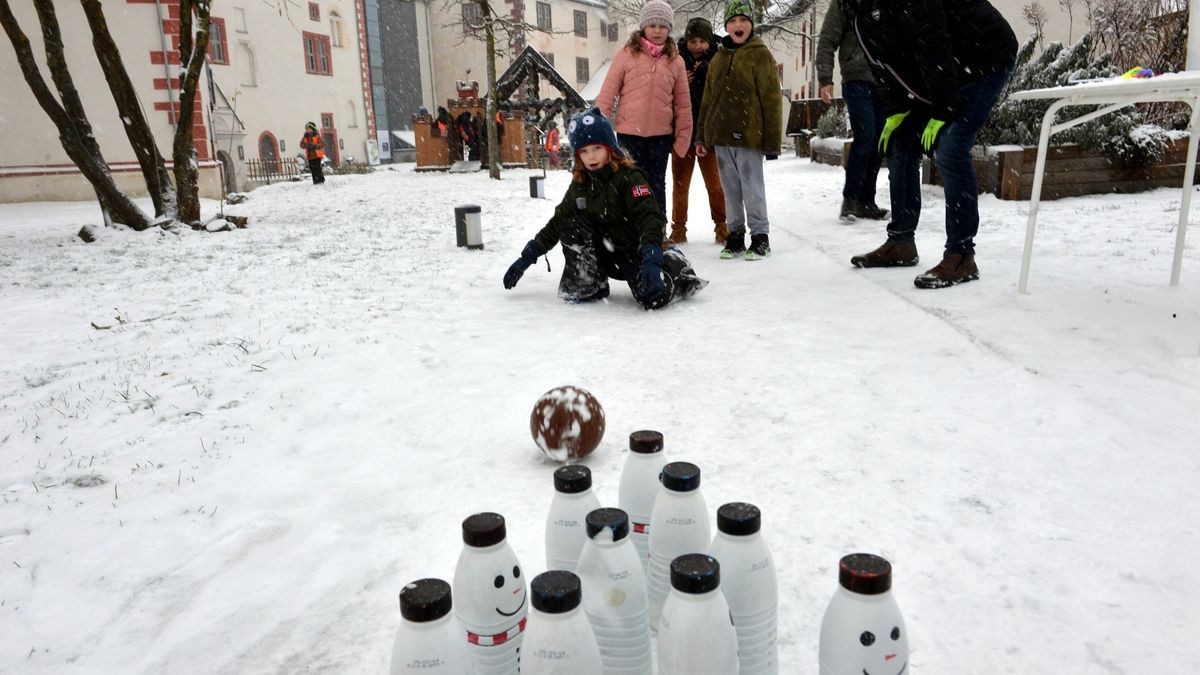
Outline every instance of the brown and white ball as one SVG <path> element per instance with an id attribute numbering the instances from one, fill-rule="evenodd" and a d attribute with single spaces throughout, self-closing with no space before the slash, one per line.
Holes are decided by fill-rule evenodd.
<path id="1" fill-rule="evenodd" d="M 605 419 L 603 410 L 596 398 L 589 391 L 573 386 L 561 386 L 546 392 L 536 403 L 530 416 L 530 429 L 534 441 L 547 457 L 558 462 L 577 461 L 592 453 L 601 442 L 605 429 Z"/>

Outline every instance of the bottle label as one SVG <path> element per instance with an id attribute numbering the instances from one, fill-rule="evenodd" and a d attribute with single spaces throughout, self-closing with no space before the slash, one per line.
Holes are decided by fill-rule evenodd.
<path id="1" fill-rule="evenodd" d="M 569 653 L 564 650 L 538 649 L 534 654 L 537 658 L 545 660 L 558 661 L 569 659 Z"/>
<path id="2" fill-rule="evenodd" d="M 554 526 L 565 527 L 580 527 L 580 521 L 574 520 L 559 519 L 554 521 Z"/>
<path id="3" fill-rule="evenodd" d="M 771 560 L 768 558 L 758 562 L 750 564 L 750 572 L 755 573 L 763 571 L 769 569 L 771 566 Z"/>
<path id="4" fill-rule="evenodd" d="M 635 522 L 632 524 L 634 533 L 644 534 L 648 533 L 650 529 L 649 523 L 639 523 Z"/>
<path id="5" fill-rule="evenodd" d="M 404 668 L 407 670 L 422 670 L 439 668 L 447 664 L 440 658 L 433 658 L 431 659 L 414 659 L 404 664 Z"/>
<path id="6" fill-rule="evenodd" d="M 671 525 L 692 525 L 696 523 L 696 520 L 693 518 L 671 518 L 666 520 L 666 524 Z"/>

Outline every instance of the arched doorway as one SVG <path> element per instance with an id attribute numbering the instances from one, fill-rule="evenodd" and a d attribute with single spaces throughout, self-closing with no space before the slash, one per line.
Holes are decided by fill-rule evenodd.
<path id="1" fill-rule="evenodd" d="M 235 169 L 232 159 L 224 150 L 218 150 L 217 157 L 221 164 L 224 184 L 226 194 L 230 193 L 237 192 Z"/>
<path id="2" fill-rule="evenodd" d="M 274 135 L 269 132 L 263 132 L 260 136 L 258 143 L 259 153 L 259 158 L 265 165 L 270 167 L 276 172 L 280 171 L 278 143 Z"/>

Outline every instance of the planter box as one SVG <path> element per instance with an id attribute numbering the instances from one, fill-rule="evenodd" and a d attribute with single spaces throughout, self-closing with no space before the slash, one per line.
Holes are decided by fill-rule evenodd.
<path id="1" fill-rule="evenodd" d="M 1163 156 L 1157 163 L 1145 167 L 1129 168 L 1118 166 L 1099 150 L 1083 150 L 1077 145 L 1050 146 L 1048 150 L 1041 198 L 1048 200 L 1092 194 L 1133 193 L 1160 187 L 1181 186 L 1186 162 L 1187 138 L 1171 140 Z M 986 192 L 1006 200 L 1030 200 L 1037 155 L 1037 146 L 992 146 L 985 148 L 977 147 L 972 151 L 981 193 Z M 941 181 L 935 166 L 927 157 L 923 173 L 927 184 L 941 185 Z"/>
<path id="2" fill-rule="evenodd" d="M 851 139 L 813 137 L 810 141 L 809 155 L 812 162 L 842 167 L 846 166 L 852 143 Z"/>

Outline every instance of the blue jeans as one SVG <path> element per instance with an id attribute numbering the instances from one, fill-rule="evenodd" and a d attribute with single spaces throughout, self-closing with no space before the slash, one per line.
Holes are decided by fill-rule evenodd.
<path id="1" fill-rule="evenodd" d="M 963 111 L 957 119 L 943 127 L 934 152 L 934 159 L 943 179 L 945 198 L 946 253 L 974 254 L 974 237 L 979 229 L 978 185 L 970 153 L 978 133 L 1007 82 L 1012 70 L 1011 66 L 1005 70 L 965 84 L 958 89 Z M 893 217 L 887 228 L 889 238 L 911 239 L 918 223 L 921 205 L 920 164 L 922 155 L 921 136 L 930 116 L 929 109 L 915 109 L 893 134 L 889 146 L 888 168 Z"/>
<path id="2" fill-rule="evenodd" d="M 884 112 L 874 84 L 866 81 L 847 81 L 842 84 L 842 95 L 849 114 L 853 140 L 847 163 L 843 195 L 847 199 L 853 199 L 865 204 L 874 205 L 876 197 L 876 182 L 882 159 L 877 149 L 877 143 L 884 119 Z"/>

